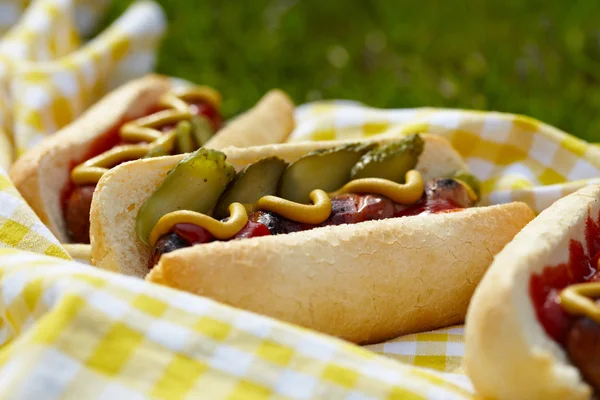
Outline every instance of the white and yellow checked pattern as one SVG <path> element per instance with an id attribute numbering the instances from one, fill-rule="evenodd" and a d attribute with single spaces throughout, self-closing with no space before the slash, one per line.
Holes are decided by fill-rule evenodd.
<path id="1" fill-rule="evenodd" d="M 587 184 L 600 183 L 600 148 L 578 139 L 542 122 L 520 115 L 460 110 L 424 108 L 388 110 L 375 109 L 351 102 L 318 102 L 299 107 L 297 111 L 298 127 L 291 136 L 290 141 L 344 139 L 385 135 L 396 135 L 414 132 L 431 132 L 446 137 L 466 160 L 471 170 L 482 182 L 483 204 L 495 204 L 519 200 L 527 203 L 538 213 L 561 197 Z"/>
<path id="2" fill-rule="evenodd" d="M 58 241 L 42 223 L 38 219 L 14 187 L 5 172 L 0 168 L 0 248 L 16 248 L 29 251 L 33 251 L 61 258 L 70 259 L 68 255 L 60 245 Z"/>
<path id="3" fill-rule="evenodd" d="M 4 131 L 0 149 L 10 149 L 9 144 L 13 143 L 16 157 L 35 145 L 47 135 L 53 133 L 73 120 L 104 93 L 122 83 L 152 70 L 155 62 L 155 51 L 165 29 L 165 18 L 161 8 L 155 2 L 147 1 L 136 3 L 109 28 L 84 46 L 79 48 L 80 41 L 75 25 L 73 0 L 35 0 L 27 9 L 18 23 L 0 39 L 0 131 Z M 0 161 L 5 168 L 15 154 L 5 154 Z"/>
<path id="4" fill-rule="evenodd" d="M 97 26 L 97 24 L 102 16 L 104 11 L 110 3 L 110 0 L 75 0 L 76 21 L 80 32 L 84 35 L 90 34 Z M 26 8 L 31 2 L 30 0 L 0 0 L 0 35 L 11 28 L 18 20 Z"/>
<path id="5" fill-rule="evenodd" d="M 366 346 L 364 346 L 368 349 L 404 363 L 420 367 L 424 367 L 440 371 L 454 373 L 462 373 L 462 360 L 464 356 L 464 330 L 462 326 L 458 326 L 438 330 L 408 335 L 382 343 Z"/>
<path id="6" fill-rule="evenodd" d="M 216 303 L 207 299 L 74 263 L 14 250 L 0 250 L 0 337 L 4 345 L 0 353 L 0 398 L 131 399 L 151 398 L 264 399 L 471 399 L 469 382 L 463 377 L 435 372 L 400 364 L 353 345 Z"/>

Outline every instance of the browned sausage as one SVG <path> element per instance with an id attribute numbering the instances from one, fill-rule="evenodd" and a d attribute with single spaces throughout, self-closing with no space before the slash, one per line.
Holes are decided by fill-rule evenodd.
<path id="1" fill-rule="evenodd" d="M 600 391 L 600 325 L 588 318 L 580 318 L 574 323 L 567 336 L 566 349 L 573 364 L 579 369 L 586 380 L 598 391 Z"/>
<path id="2" fill-rule="evenodd" d="M 455 180 L 447 178 L 445 179 L 442 178 L 427 182 L 425 186 L 425 192 L 428 200 L 432 201 L 439 200 L 446 200 L 451 202 L 462 208 L 466 208 L 471 206 L 473 202 L 470 198 L 468 193 L 464 186 Z"/>
<path id="3" fill-rule="evenodd" d="M 151 269 L 159 262 L 160 258 L 163 254 L 171 252 L 183 248 L 188 247 L 192 245 L 176 233 L 169 233 L 169 234 L 162 236 L 156 243 L 154 247 L 150 258 L 148 264 L 148 268 Z"/>
<path id="4" fill-rule="evenodd" d="M 66 206 L 65 217 L 68 233 L 71 239 L 74 243 L 89 244 L 90 242 L 89 232 L 90 226 L 90 210 L 93 194 L 95 189 L 95 185 L 87 185 L 85 186 L 79 186 L 74 189 L 69 198 Z"/>

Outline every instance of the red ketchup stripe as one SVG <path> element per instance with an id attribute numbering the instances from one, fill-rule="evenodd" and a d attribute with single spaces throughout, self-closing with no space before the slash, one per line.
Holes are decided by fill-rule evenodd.
<path id="1" fill-rule="evenodd" d="M 562 309 L 558 296 L 561 290 L 571 284 L 600 280 L 598 276 L 596 267 L 600 253 L 600 225 L 588 214 L 585 230 L 585 244 L 589 252 L 585 252 L 583 242 L 571 239 L 569 246 L 569 258 L 566 263 L 545 267 L 541 273 L 532 275 L 529 284 L 530 295 L 539 321 L 548 335 L 561 344 L 565 343 L 566 336 L 572 324 L 572 318 Z"/>

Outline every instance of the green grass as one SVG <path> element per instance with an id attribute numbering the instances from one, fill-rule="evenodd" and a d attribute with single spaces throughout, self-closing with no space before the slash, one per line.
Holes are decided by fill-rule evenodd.
<path id="1" fill-rule="evenodd" d="M 588 140 L 600 141 L 600 1 L 522 0 L 493 1 L 325 0 L 201 0 L 161 0 L 171 24 L 159 55 L 158 71 L 216 87 L 224 94 L 224 113 L 231 115 L 252 106 L 263 93 L 274 86 L 284 89 L 299 103 L 321 98 L 341 98 L 354 99 L 377 107 L 409 107 L 430 106 L 464 108 L 520 113 L 537 118 Z M 121 12 L 130 1 L 117 0 L 112 8 L 107 22 Z"/>

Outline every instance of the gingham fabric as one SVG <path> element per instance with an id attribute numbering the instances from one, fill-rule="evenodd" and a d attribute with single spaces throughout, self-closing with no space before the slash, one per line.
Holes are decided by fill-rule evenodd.
<path id="1" fill-rule="evenodd" d="M 155 62 L 155 52 L 165 28 L 165 18 L 161 8 L 155 2 L 145 1 L 134 4 L 109 28 L 84 46 L 80 47 L 80 40 L 75 25 L 73 0 L 37 0 L 30 5 L 17 24 L 0 39 L 0 115 L 0 131 L 4 132 L 0 150 L 11 149 L 10 143 L 14 144 L 14 154 L 0 155 L 0 165 L 6 166 L 11 159 L 37 144 L 41 139 L 69 123 L 107 91 L 134 77 L 140 76 L 152 70 Z"/>
<path id="2" fill-rule="evenodd" d="M 445 374 L 400 364 L 353 345 L 216 303 L 206 299 L 71 262 L 24 252 L 0 249 L 0 340 L 3 344 L 0 353 L 0 399 L 140 399 L 144 398 L 269 399 L 471 399 L 471 388 L 467 379 L 461 375 Z"/>
<path id="3" fill-rule="evenodd" d="M 455 326 L 430 332 L 426 332 L 408 335 L 382 343 L 366 346 L 364 347 L 372 351 L 407 364 L 434 369 L 440 371 L 460 374 L 462 371 L 462 360 L 464 356 L 464 330 L 462 326 Z"/>
<path id="4" fill-rule="evenodd" d="M 424 108 L 387 110 L 375 109 L 353 102 L 316 102 L 299 107 L 297 111 L 298 126 L 289 141 L 345 139 L 424 132 L 434 133 L 446 137 L 465 159 L 471 170 L 482 182 L 482 204 L 497 204 L 517 200 L 527 202 L 535 211 L 540 212 L 561 197 L 591 183 L 600 183 L 600 149 L 596 146 L 580 140 L 540 121 L 520 115 L 460 110 Z"/>
<path id="5" fill-rule="evenodd" d="M 14 187 L 5 172 L 0 167 L 0 248 L 16 248 L 24 250 L 33 251 L 60 258 L 71 259 L 65 251 L 60 245 L 58 241 L 42 223 L 37 218 Z"/>
<path id="6" fill-rule="evenodd" d="M 92 33 L 97 26 L 97 24 L 102 17 L 104 11 L 110 3 L 110 0 L 75 0 L 76 21 L 80 32 L 85 35 Z M 23 13 L 25 9 L 31 2 L 30 0 L 0 0 L 0 34 L 4 33 L 15 24 Z"/>

